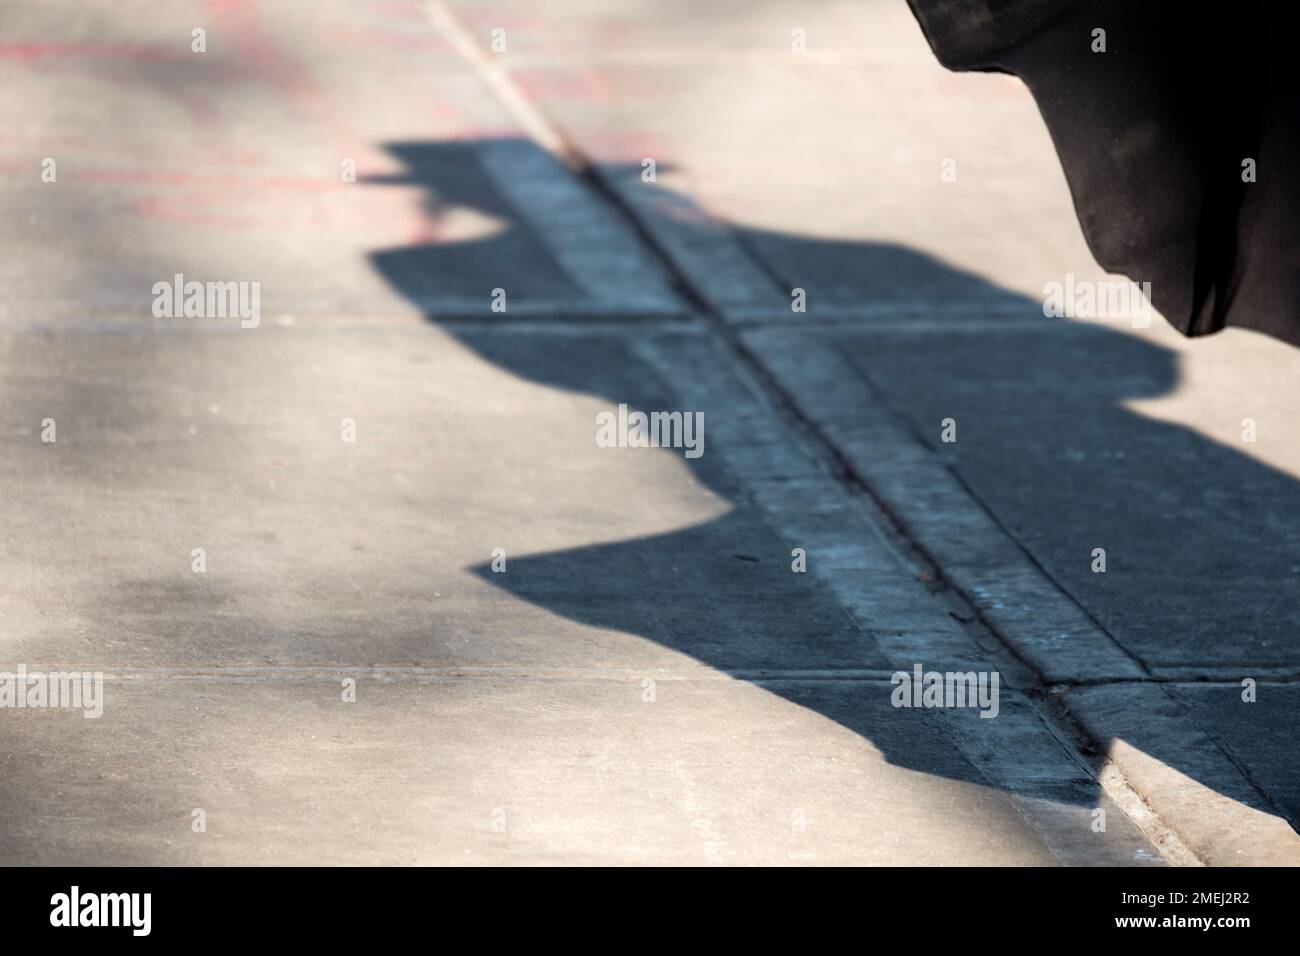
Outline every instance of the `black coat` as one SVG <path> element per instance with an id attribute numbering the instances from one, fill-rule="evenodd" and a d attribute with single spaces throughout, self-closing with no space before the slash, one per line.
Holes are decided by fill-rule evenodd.
<path id="1" fill-rule="evenodd" d="M 1297 56 L 1283 4 L 1267 8 L 1257 0 L 1242 0 L 1209 8 L 1166 0 L 908 0 L 936 56 L 948 69 L 1007 72 L 1022 78 L 1037 101 L 1061 159 L 1086 239 L 1101 267 L 1150 285 L 1153 304 L 1185 335 L 1205 335 L 1231 325 L 1254 329 L 1300 345 L 1300 104 Z"/>

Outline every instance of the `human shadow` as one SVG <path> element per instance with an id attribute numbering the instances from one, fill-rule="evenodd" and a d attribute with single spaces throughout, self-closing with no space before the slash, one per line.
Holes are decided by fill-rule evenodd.
<path id="1" fill-rule="evenodd" d="M 1082 322 L 1044 332 L 1042 305 L 918 251 L 883 243 L 830 241 L 730 225 L 743 246 L 787 263 L 808 263 L 808 275 L 780 276 L 834 301 L 888 301 L 923 289 L 978 316 L 981 303 L 995 307 L 1002 320 L 968 331 L 917 338 L 904 328 L 887 334 L 865 320 L 837 343 L 850 363 L 942 454 L 934 424 L 961 408 L 962 441 L 951 465 L 1062 587 L 1149 668 L 1201 667 L 1220 676 L 1199 698 L 1204 731 L 1231 750 L 1293 826 L 1300 815 L 1300 782 L 1288 743 L 1300 700 L 1278 693 L 1267 708 L 1246 709 L 1222 675 L 1257 668 L 1300 671 L 1293 597 L 1300 592 L 1300 486 L 1293 477 L 1180 426 L 1150 420 L 1125 408 L 1124 401 L 1168 395 L 1180 381 L 1175 353 L 1132 335 Z M 511 558 L 509 574 L 493 574 L 486 564 L 473 570 L 491 583 L 569 620 L 644 637 L 727 673 L 745 675 L 796 669 L 814 659 L 820 667 L 891 667 L 884 653 L 862 645 L 862 632 L 814 575 L 790 574 L 789 547 L 764 521 L 721 455 L 686 460 L 693 478 L 733 506 L 717 520 L 662 535 Z M 416 184 L 426 192 L 432 209 L 468 206 L 505 222 L 507 228 L 471 242 L 415 245 L 373 253 L 376 270 L 438 323 L 437 295 L 474 295 L 484 302 L 505 276 L 522 297 L 566 299 L 584 294 L 550 255 L 537 230 L 485 175 L 474 142 L 391 144 L 405 174 L 376 181 Z M 442 326 L 487 360 L 532 382 L 643 408 L 680 408 L 670 387 L 650 372 L 628 374 L 639 362 L 622 334 L 567 337 L 560 353 L 531 341 L 458 324 Z M 892 763 L 986 785 L 978 771 L 896 732 L 898 712 L 835 683 L 763 681 L 770 691 L 826 716 L 872 741 Z M 1211 788 L 1223 789 L 1171 746 L 1152 755 Z M 1035 795 L 1079 803 L 1077 780 L 1044 781 Z M 1106 547 L 1111 565 L 1105 575 L 1090 571 L 1094 547 Z"/>

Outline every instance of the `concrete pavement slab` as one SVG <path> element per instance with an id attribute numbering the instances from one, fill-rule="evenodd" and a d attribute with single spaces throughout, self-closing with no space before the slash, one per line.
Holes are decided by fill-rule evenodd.
<path id="1" fill-rule="evenodd" d="M 1123 775 L 1198 857 L 1214 864 L 1300 860 L 1294 821 L 1295 782 L 1285 740 L 1292 694 L 1275 693 L 1268 709 L 1208 707 L 1209 693 L 1179 693 L 1159 681 L 1179 677 L 1214 680 L 1239 705 L 1243 680 L 1290 679 L 1298 663 L 1288 656 L 1292 586 L 1286 582 L 1291 522 L 1286 513 L 1293 477 L 1189 428 L 1132 413 L 1127 397 L 1149 399 L 1175 387 L 1178 371 L 1174 353 L 1146 339 L 1097 325 L 1063 323 L 1030 331 L 1010 329 L 814 330 L 762 328 L 743 337 L 774 373 L 791 399 L 984 617 L 1048 683 L 1075 688 L 1060 699 Z M 954 423 L 953 442 L 944 441 L 945 421 Z"/>
<path id="2" fill-rule="evenodd" d="M 682 408 L 666 374 L 632 352 L 627 334 L 581 336 L 484 330 L 264 328 L 189 334 L 163 331 L 10 334 L 4 337 L 3 404 L 10 450 L 4 459 L 6 553 L 14 563 L 2 657 L 46 666 L 193 667 L 214 664 L 333 665 L 594 665 L 633 657 L 663 666 L 681 663 L 681 654 L 657 649 L 709 644 L 709 664 L 725 668 L 832 666 L 883 669 L 888 665 L 811 576 L 789 574 L 788 547 L 739 496 L 724 463 L 731 447 L 744 450 L 743 435 L 726 436 L 726 420 L 745 407 L 713 401 L 689 406 L 711 425 L 697 466 L 671 450 L 599 448 L 595 415 L 622 402 L 637 408 Z M 547 597 L 546 608 L 487 614 L 496 575 L 486 568 L 500 547 L 512 591 Z M 716 354 L 701 336 L 687 333 L 663 340 L 667 356 L 702 351 L 695 361 L 718 375 Z M 548 622 L 559 612 L 585 621 L 568 640 L 557 641 Z M 808 470 L 807 462 L 781 448 L 787 478 Z M 624 632 L 642 621 L 659 644 L 629 638 Z M 56 442 L 42 442 L 42 420 L 56 422 Z M 203 572 L 194 572 L 194 549 L 203 549 Z"/>
<path id="3" fill-rule="evenodd" d="M 852 864 L 1050 864 L 1058 858 L 1005 794 L 988 786 L 920 711 L 901 721 L 883 693 L 864 696 L 858 683 L 799 685 L 814 705 L 798 707 L 760 687 L 724 678 L 659 682 L 649 703 L 637 674 L 608 679 L 357 680 L 355 703 L 344 703 L 339 680 L 128 680 L 108 685 L 106 715 L 95 722 L 70 713 L 28 711 L 5 713 L 4 775 L 0 775 L 0 862 L 52 865 L 193 864 Z M 875 744 L 830 719 L 838 709 L 862 714 L 864 706 L 882 731 Z M 890 766 L 881 750 L 919 746 L 936 774 Z M 1125 838 L 1112 834 L 1110 862 L 1128 862 L 1115 847 Z M 1128 836 L 1127 855 L 1146 846 Z"/>
<path id="4" fill-rule="evenodd" d="M 1216 739 L 1231 758 L 1240 762 L 1245 772 L 1274 803 L 1274 809 L 1293 819 L 1300 816 L 1298 770 L 1291 758 L 1299 730 L 1300 703 L 1296 700 L 1300 686 L 1256 680 L 1250 695 L 1254 702 L 1244 699 L 1246 689 L 1241 682 L 1218 685 L 1191 683 L 1169 684 L 1165 690 L 1196 714 L 1198 726 Z"/>
<path id="5" fill-rule="evenodd" d="M 1289 685 L 1261 685 L 1259 691 L 1267 705 L 1244 703 L 1241 685 L 1162 685 L 1143 683 L 1079 687 L 1063 694 L 1065 703 L 1088 731 L 1105 744 L 1111 762 L 1156 813 L 1176 831 L 1182 843 L 1201 859 L 1218 866 L 1266 865 L 1300 866 L 1300 841 L 1287 818 L 1294 819 L 1295 779 L 1290 755 L 1297 702 Z"/>
<path id="6" fill-rule="evenodd" d="M 1292 597 L 1300 592 L 1300 570 L 1293 561 L 1300 488 L 1296 479 L 1193 431 L 1130 412 L 1129 401 L 1153 397 L 1177 387 L 1176 356 L 1135 336 L 1092 324 L 1062 323 L 1059 330 L 887 335 L 832 334 L 829 346 L 929 450 L 986 506 L 1007 533 L 1120 644 L 1154 672 L 1218 673 L 1245 665 L 1293 674 L 1300 670 L 1291 639 L 1295 621 Z M 847 438 L 859 415 L 845 407 L 833 420 Z M 956 441 L 943 441 L 943 421 L 954 420 Z M 1097 563 L 1097 548 L 1105 550 L 1105 571 Z"/>
<path id="7" fill-rule="evenodd" d="M 535 125 L 421 6 L 178 5 L 156 19 L 147 7 L 47 6 L 25 13 L 0 61 L 19 135 L 5 146 L 3 196 L 20 253 L 3 265 L 7 296 L 0 335 L 4 546 L 10 582 L 0 605 L 0 665 L 107 671 L 105 716 L 6 707 L 6 757 L 24 768 L 0 782 L 4 860 L 16 862 L 734 862 L 1157 863 L 1185 852 L 1160 824 L 1132 810 L 1132 791 L 1103 779 L 1025 685 L 1022 664 L 974 637 L 877 511 L 823 455 L 752 366 L 706 327 L 628 321 L 684 315 L 671 273 L 613 204 L 527 138 Z M 261 283 L 266 320 L 247 330 L 225 317 L 158 319 L 149 307 L 153 284 L 175 275 Z M 916 666 L 1006 675 L 996 720 L 966 708 L 891 707 L 891 672 Z M 595 416 L 620 405 L 704 415 L 704 454 L 697 461 L 679 448 L 599 448 Z M 757 233 L 737 248 L 778 297 L 797 257 Z M 815 300 L 856 300 L 845 259 L 816 242 Z M 948 302 L 961 313 L 973 282 L 960 278 Z M 789 841 L 822 820 L 831 822 L 809 846 Z M 44 157 L 58 159 L 59 179 L 40 180 Z M 207 29 L 207 52 L 189 46 L 194 28 Z M 500 314 L 488 305 L 499 286 L 511 302 Z M 356 704 L 339 696 L 347 680 L 359 682 Z M 195 808 L 210 821 L 202 835 L 191 828 Z"/>
<path id="8" fill-rule="evenodd" d="M 894 709 L 888 675 L 899 666 L 993 669 L 853 501 L 786 433 L 773 412 L 732 371 L 724 352 L 700 331 L 520 325 L 499 327 L 62 327 L 6 334 L 6 551 L 14 571 L 4 604 L 3 668 L 107 671 L 104 721 L 119 729 L 107 737 L 80 714 L 12 711 L 20 760 L 54 753 L 60 781 L 38 813 L 30 802 L 53 785 L 30 779 L 4 795 L 14 860 L 26 862 L 437 861 L 741 862 L 808 861 L 1155 863 L 1162 854 L 1007 680 L 997 720 Z M 566 758 L 534 741 L 521 769 L 514 725 L 498 728 L 500 747 L 453 737 L 414 784 L 391 781 L 414 757 L 335 792 L 345 756 L 442 736 L 459 719 L 485 733 L 504 683 L 512 687 L 511 719 L 534 723 L 558 707 L 608 734 L 625 719 L 594 690 L 618 684 L 630 707 L 699 684 L 694 721 L 714 713 L 692 737 L 669 725 L 655 744 L 714 774 L 708 808 L 743 790 L 742 810 L 707 810 L 698 784 L 678 801 L 686 821 L 668 821 L 622 792 L 646 750 L 606 768 L 615 791 L 596 799 L 581 778 L 565 800 L 589 806 L 574 821 L 545 816 L 538 839 L 483 847 L 470 810 L 477 778 L 447 770 L 457 759 L 518 782 L 528 813 L 554 814 L 557 798 L 542 795 Z M 998 822 L 969 839 L 928 833 L 919 852 L 905 819 L 866 839 L 860 800 L 828 779 L 816 812 L 854 813 L 817 847 L 793 851 L 754 824 L 752 773 L 773 773 L 773 795 L 787 790 L 788 756 L 747 757 L 738 740 L 768 747 L 773 726 L 726 697 L 724 687 L 750 688 L 779 727 L 809 715 L 871 748 L 900 780 L 935 779 L 940 801 L 990 802 Z M 345 681 L 460 687 L 462 718 L 405 700 L 404 733 L 373 739 L 395 716 L 364 729 L 296 711 L 304 683 L 332 703 Z M 704 412 L 706 453 L 693 462 L 673 448 L 598 448 L 595 414 L 618 403 Z M 238 831 L 213 844 L 185 843 L 186 809 L 168 792 L 210 774 L 213 797 L 189 799 Z M 84 805 L 137 807 L 110 827 Z M 187 730 L 181 715 L 213 707 L 223 716 Z M 792 548 L 805 548 L 813 573 L 792 573 Z M 800 737 L 788 746 L 847 768 Z M 1092 811 L 1109 807 L 1110 830 L 1095 834 Z M 196 747 L 224 768 L 194 771 Z M 56 441 L 41 442 L 40 421 L 57 421 Z M 880 785 L 860 762 L 853 772 L 866 788 Z M 265 788 L 248 794 L 234 782 L 252 775 Z M 577 696 L 562 706 L 550 696 L 562 684 Z M 358 849 L 355 832 L 373 831 L 373 845 Z M 256 725 L 261 743 L 250 753 L 243 745 Z M 290 824 L 274 813 L 299 805 Z"/>

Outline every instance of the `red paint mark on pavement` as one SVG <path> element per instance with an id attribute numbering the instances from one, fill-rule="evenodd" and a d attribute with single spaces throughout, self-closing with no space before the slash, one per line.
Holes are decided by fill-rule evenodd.
<path id="1" fill-rule="evenodd" d="M 153 45 L 100 45 L 85 43 L 29 43 L 0 44 L 0 59 L 31 61 L 52 58 L 93 58 L 142 60 L 162 62 L 187 59 L 192 55 L 187 48 L 175 49 Z"/>
<path id="2" fill-rule="evenodd" d="M 160 185 L 211 185 L 214 189 L 240 192 L 252 189 L 318 191 L 347 189 L 347 185 L 338 180 L 307 177 L 239 175 L 228 172 L 216 173 L 197 173 L 172 170 L 140 169 L 91 169 L 76 171 L 73 178 L 88 181 L 127 184 Z"/>
<path id="3" fill-rule="evenodd" d="M 305 117 L 324 129 L 335 141 L 335 147 L 341 155 L 356 156 L 366 148 L 352 129 L 338 118 L 342 111 L 333 108 L 305 71 L 261 30 L 256 0 L 207 0 L 222 30 L 232 36 L 241 58 L 253 67 L 253 72 L 279 93 Z"/>

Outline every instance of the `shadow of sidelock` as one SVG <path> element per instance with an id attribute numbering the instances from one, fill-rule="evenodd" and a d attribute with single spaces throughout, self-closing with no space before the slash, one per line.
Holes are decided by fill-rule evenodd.
<path id="1" fill-rule="evenodd" d="M 1292 825 L 1300 818 L 1300 782 L 1283 736 L 1300 711 L 1300 694 L 1280 688 L 1269 708 L 1241 709 L 1239 689 L 1222 672 L 1260 668 L 1300 672 L 1295 596 L 1300 595 L 1300 482 L 1178 425 L 1152 421 L 1123 408 L 1124 401 L 1168 394 L 1179 380 L 1175 353 L 1122 332 L 1079 322 L 1044 331 L 1041 305 L 915 250 L 889 244 L 835 242 L 733 226 L 743 247 L 786 263 L 807 263 L 807 275 L 781 277 L 838 301 L 886 302 L 922 291 L 949 302 L 995 305 L 1004 322 L 919 338 L 903 329 L 835 329 L 837 349 L 887 397 L 894 411 L 938 443 L 937 422 L 959 410 L 962 432 L 952 467 L 1065 590 L 1149 667 L 1204 668 L 1221 673 L 1196 710 L 1204 732 L 1225 738 Z M 512 558 L 508 575 L 473 569 L 492 584 L 574 622 L 639 635 L 725 672 L 803 667 L 812 652 L 817 666 L 893 667 L 884 657 L 866 662 L 853 623 L 811 576 L 789 573 L 788 545 L 765 525 L 716 455 L 688 461 L 693 477 L 733 506 L 719 519 L 670 534 Z M 507 222 L 507 228 L 471 243 L 431 244 L 375 252 L 372 263 L 393 287 L 421 306 L 440 293 L 486 297 L 506 277 L 522 297 L 561 299 L 582 294 L 555 263 L 531 225 L 494 188 L 476 158 L 474 142 L 393 144 L 388 147 L 407 169 L 397 180 L 424 188 L 432 210 L 467 206 Z M 484 358 L 532 382 L 646 408 L 678 407 L 654 375 L 628 374 L 637 361 L 616 336 L 567 337 L 559 346 L 477 332 L 462 325 L 448 330 Z M 832 686 L 774 682 L 765 687 L 866 737 L 896 764 L 927 773 L 964 774 L 931 752 L 898 746 L 897 720 L 925 718 Z M 1172 749 L 1151 755 L 1192 777 L 1198 772 Z M 1107 548 L 1108 573 L 1092 574 L 1089 558 L 1094 547 Z"/>

